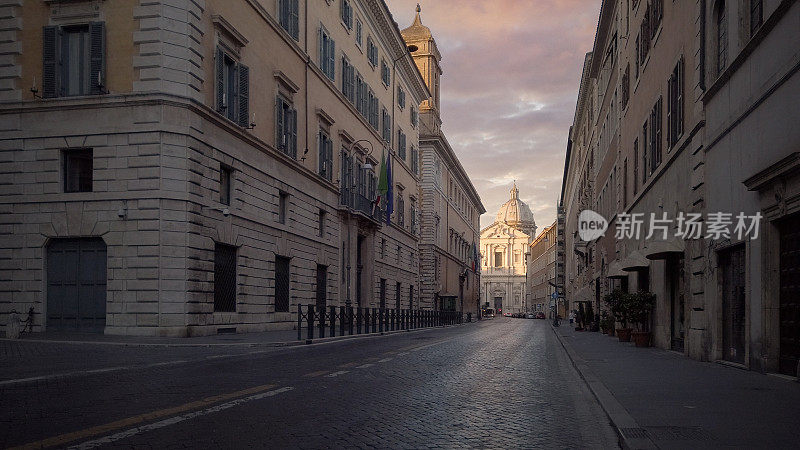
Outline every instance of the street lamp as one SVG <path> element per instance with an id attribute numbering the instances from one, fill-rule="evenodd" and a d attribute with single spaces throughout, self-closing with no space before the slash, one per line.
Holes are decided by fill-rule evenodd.
<path id="1" fill-rule="evenodd" d="M 346 304 L 345 306 L 349 308 L 352 304 L 351 295 L 351 253 L 352 243 L 350 230 L 348 228 L 347 237 L 347 264 L 346 269 L 347 277 L 347 293 Z M 351 155 L 356 144 L 363 142 L 369 145 L 369 151 L 364 150 L 366 156 L 371 155 L 374 150 L 371 140 L 365 139 L 359 139 L 350 144 L 348 150 Z M 362 167 L 367 170 L 372 170 L 373 168 L 368 159 L 365 159 L 365 163 Z M 344 183 L 345 179 L 341 181 Z"/>

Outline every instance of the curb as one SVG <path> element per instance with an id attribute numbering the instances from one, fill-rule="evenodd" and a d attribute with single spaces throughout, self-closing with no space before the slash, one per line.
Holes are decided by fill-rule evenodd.
<path id="1" fill-rule="evenodd" d="M 620 447 L 627 450 L 642 449 L 654 449 L 658 448 L 646 434 L 644 430 L 618 401 L 603 383 L 594 373 L 585 361 L 575 351 L 569 343 L 565 341 L 555 328 L 551 326 L 554 334 L 565 351 L 576 370 L 596 399 L 608 418 L 618 437 Z"/>
<path id="2" fill-rule="evenodd" d="M 399 330 L 329 337 L 298 340 L 266 342 L 206 343 L 180 343 L 136 342 L 92 341 L 53 339 L 18 339 L 0 338 L 0 342 L 16 342 L 58 344 L 91 345 L 103 345 L 129 347 L 152 347 L 175 348 L 185 347 L 190 348 L 237 347 L 263 347 L 270 348 L 293 347 L 308 345 L 315 345 L 343 341 L 394 335 L 400 333 L 409 333 L 463 326 L 472 322 L 467 322 L 460 324 L 421 328 L 409 330 Z"/>

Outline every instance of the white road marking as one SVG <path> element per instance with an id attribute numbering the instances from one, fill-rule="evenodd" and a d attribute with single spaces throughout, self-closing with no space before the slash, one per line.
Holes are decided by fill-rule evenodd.
<path id="1" fill-rule="evenodd" d="M 380 363 L 384 363 L 392 360 L 394 358 L 385 358 L 378 361 Z"/>
<path id="2" fill-rule="evenodd" d="M 80 444 L 70 447 L 70 449 L 89 449 L 108 444 L 146 432 L 162 428 L 182 422 L 187 420 L 225 410 L 249 402 L 273 396 L 293 390 L 293 387 L 285 387 L 273 391 L 269 391 L 238 399 L 202 410 L 173 417 L 150 424 L 132 428 L 112 435 L 97 439 L 84 442 Z"/>
<path id="3" fill-rule="evenodd" d="M 357 368 L 362 369 L 374 366 L 374 364 L 370 363 L 366 363 L 368 364 L 362 364 L 364 365 L 357 366 Z"/>
<path id="4" fill-rule="evenodd" d="M 53 374 L 26 378 L 6 380 L 0 381 L 0 386 L 22 384 L 37 381 L 96 374 L 129 370 L 145 369 L 164 366 L 178 365 L 190 362 L 186 360 L 176 360 L 137 366 L 120 366 L 80 371 L 76 371 Z M 235 355 L 225 355 L 226 357 Z"/>
<path id="5" fill-rule="evenodd" d="M 340 371 L 334 372 L 327 375 L 325 376 L 328 377 L 336 377 L 350 372 L 346 370 L 342 370 Z"/>
<path id="6" fill-rule="evenodd" d="M 407 352 L 400 352 L 402 353 L 398 353 L 397 356 L 402 356 L 410 354 Z"/>

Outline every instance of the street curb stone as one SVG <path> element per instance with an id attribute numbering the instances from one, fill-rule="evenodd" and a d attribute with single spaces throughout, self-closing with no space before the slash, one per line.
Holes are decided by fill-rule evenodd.
<path id="1" fill-rule="evenodd" d="M 620 447 L 627 450 L 650 449 L 659 448 L 643 433 L 636 437 L 637 433 L 630 432 L 627 430 L 643 430 L 635 420 L 607 388 L 604 383 L 597 378 L 594 373 L 584 360 L 575 352 L 570 343 L 565 341 L 555 327 L 550 326 L 557 339 L 564 349 L 576 370 L 588 387 L 609 419 L 618 436 Z"/>

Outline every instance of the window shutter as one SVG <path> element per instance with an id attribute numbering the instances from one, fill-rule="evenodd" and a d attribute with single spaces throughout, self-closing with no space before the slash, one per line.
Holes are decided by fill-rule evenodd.
<path id="1" fill-rule="evenodd" d="M 224 59 L 224 54 L 221 48 L 218 47 L 216 54 L 216 83 L 217 95 L 216 93 L 217 103 L 216 107 L 218 112 L 224 111 L 225 101 L 225 93 L 224 72 L 225 68 Z M 232 99 L 228 99 L 229 102 Z"/>
<path id="2" fill-rule="evenodd" d="M 290 137 L 289 141 L 291 142 L 290 149 L 292 158 L 297 159 L 297 109 L 290 109 L 290 125 L 289 129 L 290 133 Z"/>
<path id="3" fill-rule="evenodd" d="M 326 170 L 327 179 L 330 180 L 332 179 L 332 171 L 333 167 L 332 154 L 332 140 L 328 139 L 326 143 L 326 163 L 327 167 Z"/>
<path id="4" fill-rule="evenodd" d="M 249 127 L 250 123 L 249 118 L 249 67 L 239 63 L 237 73 L 238 71 L 238 122 L 241 127 Z"/>
<path id="5" fill-rule="evenodd" d="M 287 142 L 284 141 L 284 122 L 285 120 L 283 112 L 284 112 L 283 101 L 280 97 L 276 98 L 275 107 L 276 135 L 276 147 L 281 150 L 286 151 L 287 146 Z"/>
<path id="6" fill-rule="evenodd" d="M 289 19 L 290 29 L 290 33 L 295 40 L 299 39 L 299 0 L 293 0 L 289 3 L 291 3 L 290 20 Z"/>
<path id="7" fill-rule="evenodd" d="M 329 38 L 328 43 L 329 41 L 328 66 L 328 72 L 330 75 L 332 80 L 335 80 L 335 41 Z"/>
<path id="8" fill-rule="evenodd" d="M 326 57 L 325 59 L 326 43 L 324 37 L 324 33 L 321 27 L 318 31 L 318 38 L 319 60 L 319 67 L 324 73 L 326 70 Z"/>
<path id="9" fill-rule="evenodd" d="M 107 84 L 105 74 L 105 52 L 106 45 L 105 38 L 106 34 L 104 22 L 91 22 L 89 27 L 90 51 L 90 93 L 96 95 L 102 94 L 104 91 L 103 87 Z"/>
<path id="10" fill-rule="evenodd" d="M 42 95 L 43 98 L 52 98 L 60 95 L 59 81 L 60 65 L 60 35 L 61 31 L 58 26 L 45 26 L 43 29 L 43 62 Z"/>
<path id="11" fill-rule="evenodd" d="M 318 147 L 318 156 L 319 162 L 318 166 L 319 174 L 324 177 L 326 177 L 325 170 L 326 165 L 325 162 L 325 156 L 326 152 L 324 139 L 324 135 L 321 130 L 318 133 L 318 141 L 317 139 Z"/>

